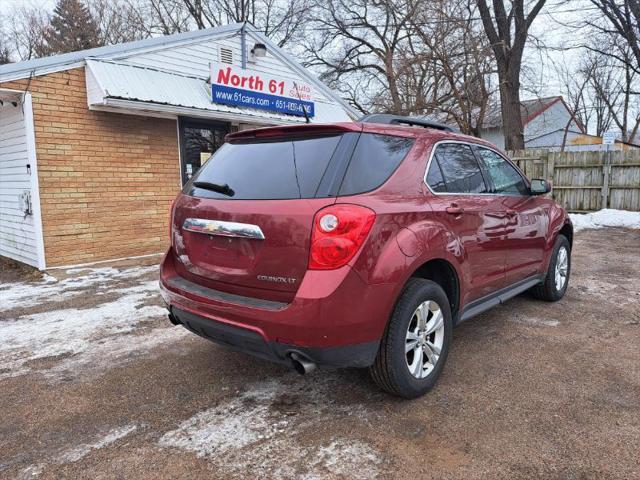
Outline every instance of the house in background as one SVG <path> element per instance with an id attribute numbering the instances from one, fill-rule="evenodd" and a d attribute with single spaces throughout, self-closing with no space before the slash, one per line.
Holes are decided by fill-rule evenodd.
<path id="1" fill-rule="evenodd" d="M 521 101 L 521 115 L 524 131 L 525 148 L 539 148 L 560 150 L 566 130 L 567 134 L 565 150 L 569 150 L 574 138 L 586 135 L 586 129 L 576 118 L 561 96 L 550 97 Z M 481 138 L 488 140 L 501 148 L 505 148 L 505 140 L 503 132 L 501 114 L 499 106 L 487 112 L 481 131 Z"/>

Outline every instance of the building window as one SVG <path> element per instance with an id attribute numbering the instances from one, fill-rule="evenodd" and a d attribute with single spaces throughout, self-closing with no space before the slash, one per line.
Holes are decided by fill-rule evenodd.
<path id="1" fill-rule="evenodd" d="M 210 122 L 180 118 L 179 122 L 181 165 L 181 174 L 183 186 L 190 179 L 209 158 L 224 142 L 224 137 L 230 130 L 230 124 L 219 122 Z"/>

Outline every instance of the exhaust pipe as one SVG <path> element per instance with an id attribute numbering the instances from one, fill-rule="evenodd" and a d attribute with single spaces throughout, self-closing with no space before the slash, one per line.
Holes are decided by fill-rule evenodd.
<path id="1" fill-rule="evenodd" d="M 316 364 L 306 359 L 299 354 L 293 351 L 290 356 L 292 361 L 292 365 L 295 370 L 301 375 L 308 374 L 312 372 L 317 368 Z"/>

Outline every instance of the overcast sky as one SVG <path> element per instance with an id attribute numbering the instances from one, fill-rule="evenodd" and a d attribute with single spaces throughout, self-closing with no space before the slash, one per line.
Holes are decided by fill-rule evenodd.
<path id="1" fill-rule="evenodd" d="M 570 27 L 576 24 L 586 15 L 597 14 L 592 4 L 587 0 L 548 0 L 542 12 L 533 25 L 531 32 L 533 37 L 552 49 L 543 53 L 530 46 L 525 52 L 524 67 L 529 67 L 522 79 L 523 86 L 527 90 L 522 92 L 522 98 L 532 98 L 536 93 L 542 96 L 548 96 L 560 94 L 562 89 L 562 82 L 558 79 L 553 70 L 553 63 L 561 63 L 566 65 L 570 68 L 577 66 L 580 54 L 580 50 L 573 48 L 582 43 L 582 36 L 581 32 Z M 55 4 L 55 0 L 0 0 L 0 13 L 5 15 L 17 7 L 24 6 L 37 6 L 52 10 Z"/>

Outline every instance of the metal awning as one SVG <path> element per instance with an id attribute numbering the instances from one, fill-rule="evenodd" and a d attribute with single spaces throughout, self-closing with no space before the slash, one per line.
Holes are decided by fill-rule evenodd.
<path id="1" fill-rule="evenodd" d="M 213 103 L 211 99 L 211 88 L 208 79 L 178 74 L 161 70 L 110 61 L 88 59 L 86 69 L 87 92 L 89 108 L 95 110 L 120 111 L 124 113 L 148 114 L 158 116 L 169 116 L 186 115 L 213 118 L 244 123 L 267 124 L 271 125 L 276 124 L 304 123 L 304 118 L 261 110 Z M 336 108 L 333 104 L 316 101 L 316 114 L 313 123 L 335 122 Z"/>

